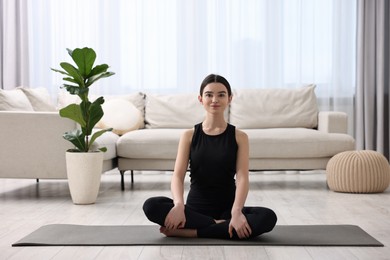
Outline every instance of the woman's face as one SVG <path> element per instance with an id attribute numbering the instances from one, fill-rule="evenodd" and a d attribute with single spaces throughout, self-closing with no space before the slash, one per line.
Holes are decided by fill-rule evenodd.
<path id="1" fill-rule="evenodd" d="M 223 113 L 225 109 L 229 104 L 231 102 L 232 96 L 229 97 L 228 92 L 226 88 L 223 84 L 219 83 L 210 83 L 204 88 L 202 96 L 197 97 L 199 100 L 203 105 L 206 110 L 207 111 L 211 113 L 217 113 L 221 112 Z"/>

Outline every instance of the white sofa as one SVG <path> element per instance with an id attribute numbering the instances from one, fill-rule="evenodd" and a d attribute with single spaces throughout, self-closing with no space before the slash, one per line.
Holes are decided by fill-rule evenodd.
<path id="1" fill-rule="evenodd" d="M 347 132 L 347 114 L 340 112 L 318 111 L 317 99 L 314 85 L 293 89 L 246 89 L 233 91 L 233 100 L 225 116 L 227 121 L 237 126 L 248 134 L 250 145 L 250 170 L 302 170 L 325 169 L 328 161 L 331 157 L 340 152 L 355 149 L 355 140 Z M 145 128 L 127 132 L 120 137 L 117 142 L 118 167 L 122 175 L 122 186 L 124 172 L 130 170 L 133 178 L 133 170 L 173 170 L 180 135 L 186 129 L 191 128 L 196 122 L 201 122 L 204 116 L 204 110 L 197 100 L 197 92 L 188 94 L 164 95 L 145 95 Z"/>
<path id="2" fill-rule="evenodd" d="M 225 116 L 227 121 L 246 132 L 249 136 L 250 148 L 250 170 L 302 170 L 325 169 L 328 161 L 331 157 L 340 152 L 355 149 L 355 140 L 347 131 L 347 115 L 342 112 L 318 111 L 314 85 L 293 89 L 242 89 L 233 91 L 233 100 Z M 182 132 L 203 120 L 204 110 L 197 99 L 197 93 L 166 95 L 156 95 L 148 93 L 136 93 L 122 96 L 107 96 L 104 106 L 105 116 L 97 126 L 102 127 L 113 127 L 114 131 L 102 137 L 98 142 L 108 147 L 105 170 L 111 169 L 117 166 L 121 174 L 123 189 L 124 185 L 124 173 L 129 170 L 133 181 L 133 170 L 159 170 L 168 171 L 173 170 L 179 139 Z M 0 142 L 7 148 L 0 151 L 0 177 L 14 178 L 66 178 L 64 151 L 70 146 L 61 136 L 63 132 L 75 127 L 72 122 L 59 117 L 57 112 L 18 112 L 0 111 L 0 122 L 9 128 L 0 127 Z M 58 102 L 59 108 L 76 101 L 73 96 L 60 96 Z"/>
<path id="3" fill-rule="evenodd" d="M 42 112 L 20 111 L 0 111 L 0 141 L 1 145 L 0 152 L 0 178 L 22 178 L 45 179 L 66 179 L 65 151 L 73 146 L 70 143 L 62 138 L 64 132 L 76 127 L 75 122 L 60 117 L 58 112 Z M 108 171 L 117 167 L 116 142 L 119 137 L 112 133 L 107 133 L 96 142 L 100 145 L 108 147 L 108 151 L 104 154 L 103 171 Z"/>
<path id="4" fill-rule="evenodd" d="M 66 179 L 65 151 L 72 147 L 71 143 L 62 138 L 63 133 L 77 127 L 73 121 L 66 119 L 60 117 L 55 106 L 54 106 L 48 93 L 45 88 L 30 89 L 22 88 L 6 91 L 0 89 L 0 178 L 21 178 L 44 179 Z M 115 134 L 110 132 L 104 134 L 97 142 L 99 146 L 105 146 L 109 149 L 104 155 L 103 172 L 117 167 L 116 142 L 119 137 Z"/>

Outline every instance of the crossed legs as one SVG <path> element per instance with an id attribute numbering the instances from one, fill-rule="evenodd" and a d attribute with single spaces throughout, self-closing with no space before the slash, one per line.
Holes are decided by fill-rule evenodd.
<path id="1" fill-rule="evenodd" d="M 186 223 L 184 229 L 169 230 L 164 227 L 165 218 L 174 205 L 172 199 L 165 197 L 152 197 L 145 201 L 143 208 L 145 214 L 149 220 L 161 226 L 160 232 L 168 236 L 193 237 L 218 238 L 230 239 L 228 231 L 230 219 L 219 219 L 217 220 L 209 216 L 197 212 L 185 206 Z M 251 237 L 255 237 L 272 230 L 276 224 L 277 218 L 273 211 L 267 208 L 259 207 L 244 207 L 243 212 L 251 228 L 252 232 Z M 233 238 L 236 239 L 238 238 L 237 234 L 233 230 Z"/>

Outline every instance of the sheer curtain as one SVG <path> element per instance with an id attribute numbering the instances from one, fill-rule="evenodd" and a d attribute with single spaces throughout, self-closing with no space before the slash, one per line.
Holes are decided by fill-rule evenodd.
<path id="1" fill-rule="evenodd" d="M 0 32 L 0 89 L 11 89 L 23 85 L 29 85 L 28 37 L 27 18 L 27 0 L 0 0 L 0 25 L 1 23 Z"/>
<path id="2" fill-rule="evenodd" d="M 102 81 L 92 90 L 101 94 L 120 94 L 138 91 L 166 93 L 197 91 L 202 79 L 209 73 L 218 73 L 225 76 L 231 83 L 234 88 L 260 88 L 293 87 L 311 83 L 317 84 L 316 92 L 319 98 L 320 110 L 336 110 L 348 112 L 350 118 L 350 130 L 353 124 L 353 100 L 356 84 L 356 0 L 241 0 L 189 0 L 185 1 L 169 0 L 66 0 L 35 0 L 29 2 L 30 59 L 31 63 L 30 83 L 34 86 L 46 86 L 55 95 L 61 83 L 61 78 L 49 70 L 50 67 L 58 67 L 59 62 L 70 59 L 64 49 L 88 46 L 94 48 L 98 55 L 98 62 L 108 63 L 116 75 L 107 80 Z"/>

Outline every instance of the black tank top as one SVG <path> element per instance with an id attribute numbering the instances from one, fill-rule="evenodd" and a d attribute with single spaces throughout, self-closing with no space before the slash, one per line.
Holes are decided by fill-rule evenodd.
<path id="1" fill-rule="evenodd" d="M 215 212 L 220 212 L 225 211 L 231 208 L 234 201 L 235 193 L 235 181 L 237 153 L 238 147 L 235 136 L 235 126 L 228 124 L 226 129 L 223 133 L 216 135 L 208 135 L 202 131 L 202 123 L 195 125 L 190 151 L 190 172 L 191 182 L 190 191 L 187 198 L 187 205 L 203 213 Z"/>

